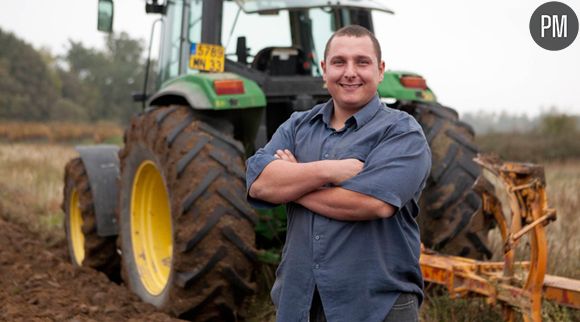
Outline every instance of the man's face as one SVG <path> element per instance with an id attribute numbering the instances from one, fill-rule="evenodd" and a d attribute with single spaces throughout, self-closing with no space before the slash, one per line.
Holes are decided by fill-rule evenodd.
<path id="1" fill-rule="evenodd" d="M 330 45 L 327 56 L 321 64 L 323 71 L 323 79 L 327 82 L 327 87 L 333 99 L 335 107 L 355 112 L 369 102 L 376 93 L 379 84 L 382 80 L 384 76 L 384 62 L 378 62 L 372 41 L 368 36 L 360 37 L 338 36 L 333 39 Z"/>

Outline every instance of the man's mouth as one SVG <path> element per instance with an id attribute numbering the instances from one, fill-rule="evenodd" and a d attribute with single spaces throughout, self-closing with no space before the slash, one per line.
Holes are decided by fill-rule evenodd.
<path id="1" fill-rule="evenodd" d="M 362 84 L 351 84 L 339 83 L 340 86 L 346 89 L 354 89 L 358 88 L 362 86 Z"/>

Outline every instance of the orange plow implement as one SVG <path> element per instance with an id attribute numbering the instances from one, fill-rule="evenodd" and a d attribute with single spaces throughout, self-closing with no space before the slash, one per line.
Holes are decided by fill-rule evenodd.
<path id="1" fill-rule="evenodd" d="M 524 321 L 537 322 L 541 321 L 542 300 L 548 300 L 564 306 L 580 309 L 580 281 L 561 277 L 546 275 L 546 268 L 548 259 L 545 226 L 556 218 L 556 210 L 548 208 L 545 188 L 546 184 L 543 167 L 531 164 L 503 162 L 494 157 L 480 155 L 475 160 L 482 168 L 482 173 L 474 185 L 476 189 L 481 195 L 484 214 L 493 215 L 501 232 L 504 248 L 504 262 L 488 262 L 437 254 L 427 249 L 423 249 L 420 260 L 424 281 L 446 286 L 452 298 L 479 295 L 487 298 L 488 303 L 502 305 L 506 321 L 515 321 L 517 312 L 521 313 Z M 515 260 L 521 257 L 523 250 L 529 252 L 527 260 Z M 526 247 L 522 247 L 524 238 Z"/>

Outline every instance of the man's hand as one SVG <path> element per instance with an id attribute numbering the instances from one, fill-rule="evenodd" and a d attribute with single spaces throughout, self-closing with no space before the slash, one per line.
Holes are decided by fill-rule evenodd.
<path id="1" fill-rule="evenodd" d="M 291 162 L 298 163 L 297 159 L 294 156 L 288 149 L 283 149 L 285 150 L 277 150 L 273 157 L 276 157 L 278 159 Z"/>
<path id="2" fill-rule="evenodd" d="M 336 185 L 355 176 L 363 170 L 364 163 L 356 159 L 345 159 L 343 160 L 329 160 L 327 161 L 330 168 L 331 178 L 331 183 Z"/>

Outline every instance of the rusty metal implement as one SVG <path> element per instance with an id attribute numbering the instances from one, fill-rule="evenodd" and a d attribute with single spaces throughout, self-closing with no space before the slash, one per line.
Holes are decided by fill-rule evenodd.
<path id="1" fill-rule="evenodd" d="M 427 249 L 422 250 L 420 261 L 424 279 L 428 282 L 444 285 L 452 298 L 476 295 L 487 297 L 487 303 L 502 305 L 505 321 L 515 321 L 517 312 L 521 313 L 524 321 L 535 322 L 541 321 L 542 300 L 547 300 L 576 309 L 580 309 L 580 281 L 562 277 L 546 275 L 546 268 L 548 259 L 545 226 L 556 219 L 556 211 L 548 207 L 545 189 L 546 185 L 543 166 L 525 163 L 503 162 L 496 157 L 480 155 L 474 160 L 482 167 L 482 173 L 475 184 L 475 190 L 481 194 L 483 213 L 494 217 L 501 234 L 504 245 L 504 262 L 487 262 L 458 257 L 441 255 Z M 522 249 L 529 249 L 528 260 L 516 260 L 519 256 Z M 528 248 L 517 247 L 525 235 Z"/>

